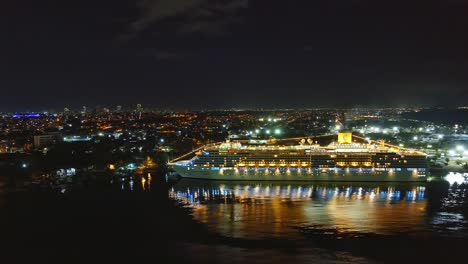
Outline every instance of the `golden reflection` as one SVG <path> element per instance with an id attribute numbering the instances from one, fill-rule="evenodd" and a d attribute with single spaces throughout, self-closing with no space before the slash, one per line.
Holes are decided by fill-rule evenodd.
<path id="1" fill-rule="evenodd" d="M 143 189 L 145 192 L 146 188 L 146 179 L 143 177 L 141 177 L 142 190 Z"/>
<path id="2" fill-rule="evenodd" d="M 151 173 L 148 173 L 147 178 L 148 190 L 151 190 L 151 186 L 152 178 Z"/>
<path id="3" fill-rule="evenodd" d="M 321 228 L 333 228 L 340 232 L 387 233 L 396 233 L 402 230 L 416 229 L 426 224 L 426 211 L 425 186 L 412 185 L 358 184 L 329 184 L 305 183 L 301 184 L 261 183 L 256 182 L 251 185 L 244 183 L 186 181 L 182 180 L 170 192 L 170 196 L 176 199 L 181 199 L 194 206 L 193 215 L 195 219 L 204 223 L 210 228 L 224 235 L 253 239 L 262 239 L 267 237 L 292 236 L 300 236 L 297 227 L 319 226 Z"/>

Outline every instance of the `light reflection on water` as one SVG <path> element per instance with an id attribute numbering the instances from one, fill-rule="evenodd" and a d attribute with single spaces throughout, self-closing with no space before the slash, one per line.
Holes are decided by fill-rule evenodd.
<path id="1" fill-rule="evenodd" d="M 444 232 L 453 230 L 458 232 L 466 230 L 466 221 L 462 213 L 452 216 L 438 212 L 428 212 L 427 188 L 424 184 L 342 183 L 290 183 L 268 182 L 216 182 L 189 180 L 183 179 L 169 190 L 169 196 L 193 207 L 193 218 L 204 223 L 212 230 L 227 236 L 255 239 L 282 237 L 297 238 L 300 234 L 299 230 L 331 230 L 335 233 L 373 233 L 377 234 L 424 233 L 443 230 Z"/>

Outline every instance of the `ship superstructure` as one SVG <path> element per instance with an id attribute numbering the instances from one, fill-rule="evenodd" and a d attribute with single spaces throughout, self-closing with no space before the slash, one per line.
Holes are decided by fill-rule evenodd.
<path id="1" fill-rule="evenodd" d="M 324 181 L 425 181 L 427 170 L 427 161 L 424 153 L 407 149 L 403 149 L 383 143 L 357 143 L 352 141 L 353 137 L 351 133 L 339 133 L 337 141 L 325 146 L 319 145 L 316 141 L 303 139 L 293 145 L 287 145 L 269 141 L 227 142 L 209 145 L 199 149 L 191 159 L 172 162 L 169 164 L 181 177 L 224 180 L 298 180 L 305 181 L 309 180 Z"/>

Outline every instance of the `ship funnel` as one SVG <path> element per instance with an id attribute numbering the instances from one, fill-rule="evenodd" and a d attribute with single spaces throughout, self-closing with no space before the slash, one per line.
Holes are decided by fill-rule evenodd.
<path id="1" fill-rule="evenodd" d="M 338 143 L 341 144 L 351 144 L 352 142 L 352 133 L 350 132 L 342 132 L 338 134 Z"/>

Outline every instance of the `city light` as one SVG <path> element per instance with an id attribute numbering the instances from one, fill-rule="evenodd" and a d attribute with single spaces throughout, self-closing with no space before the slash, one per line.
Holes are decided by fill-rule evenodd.
<path id="1" fill-rule="evenodd" d="M 455 173 L 451 172 L 445 178 L 445 180 L 449 182 L 452 186 L 455 183 L 460 184 L 466 181 L 463 175 L 459 173 Z"/>

